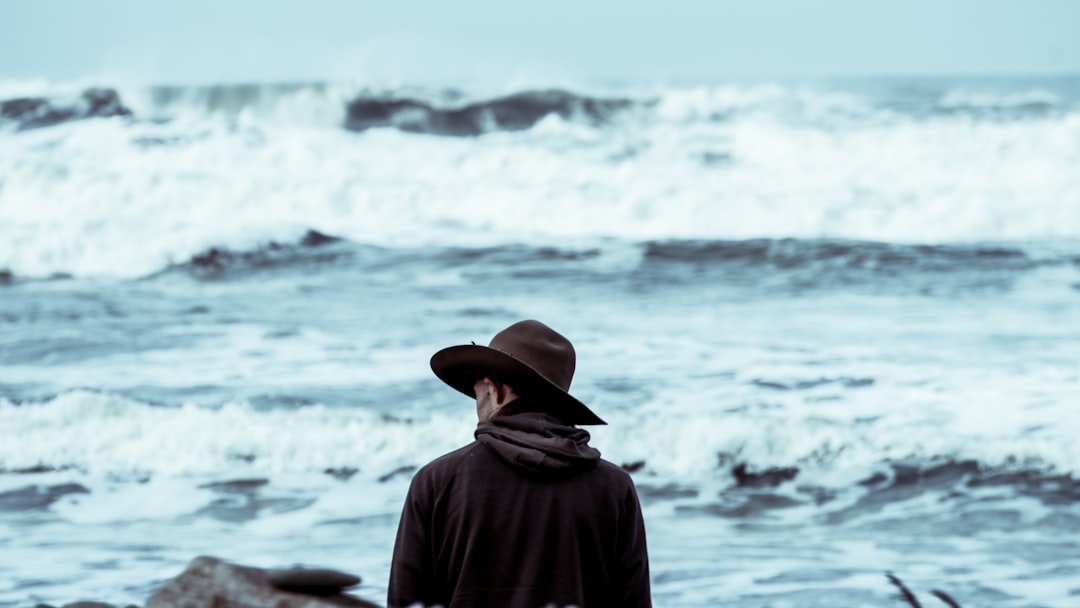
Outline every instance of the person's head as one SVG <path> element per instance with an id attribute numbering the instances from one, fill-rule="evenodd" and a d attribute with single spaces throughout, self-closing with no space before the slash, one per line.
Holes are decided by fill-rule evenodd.
<path id="1" fill-rule="evenodd" d="M 573 345 L 564 337 L 539 321 L 525 320 L 514 324 L 495 335 L 488 346 L 473 344 L 444 348 L 433 355 L 430 366 L 437 376 L 456 390 L 476 399 L 478 415 L 482 421 L 488 420 L 507 404 L 520 397 L 528 399 L 532 408 L 550 413 L 569 424 L 607 424 L 568 391 L 577 364 Z"/>
<path id="2" fill-rule="evenodd" d="M 511 386 L 488 377 L 484 377 L 474 382 L 473 391 L 476 397 L 477 416 L 479 422 L 486 422 L 501 414 L 505 406 L 519 397 Z"/>

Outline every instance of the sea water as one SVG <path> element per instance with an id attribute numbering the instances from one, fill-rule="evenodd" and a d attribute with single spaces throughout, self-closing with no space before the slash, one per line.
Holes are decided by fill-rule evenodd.
<path id="1" fill-rule="evenodd" d="M 397 519 L 412 472 L 429 460 L 472 440 L 474 404 L 433 377 L 427 359 L 443 346 L 486 341 L 520 318 L 538 318 L 573 340 L 579 358 L 572 391 L 610 424 L 589 429 L 604 457 L 631 470 L 645 510 L 656 606 L 902 606 L 885 573 L 893 572 L 930 606 L 936 588 L 965 606 L 1057 607 L 1080 606 L 1080 271 L 1080 80 L 911 79 L 800 83 L 720 83 L 692 86 L 445 91 L 336 84 L 111 88 L 6 83 L 0 91 L 0 607 L 90 599 L 139 604 L 196 556 L 206 554 L 253 566 L 316 565 L 359 573 L 362 597 L 384 598 Z"/>

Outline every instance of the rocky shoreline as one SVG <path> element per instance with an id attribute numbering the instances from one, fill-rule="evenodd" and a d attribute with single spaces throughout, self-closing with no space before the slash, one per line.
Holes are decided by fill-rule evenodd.
<path id="1" fill-rule="evenodd" d="M 334 570 L 319 568 L 263 569 L 232 564 L 214 557 L 202 556 L 193 560 L 182 574 L 166 583 L 149 598 L 143 608 L 204 608 L 210 606 L 226 606 L 230 608 L 381 608 L 379 604 L 348 594 L 348 590 L 361 582 L 360 577 Z M 887 580 L 900 592 L 895 597 L 913 608 L 923 608 L 914 594 L 901 580 L 891 573 L 886 573 Z M 63 605 L 59 608 L 121 608 L 112 604 L 96 601 L 78 601 Z M 950 608 L 961 608 L 959 603 L 943 591 L 933 590 L 931 594 Z M 33 608 L 58 608 L 45 604 L 38 604 Z M 140 608 L 133 604 L 122 608 Z"/>
<path id="2" fill-rule="evenodd" d="M 360 583 L 361 579 L 357 576 L 333 570 L 317 568 L 299 568 L 272 570 L 236 565 L 210 556 L 202 556 L 193 560 L 182 574 L 166 583 L 147 600 L 144 608 L 204 608 L 210 606 L 227 606 L 231 608 L 381 608 L 378 604 L 350 595 L 346 591 Z M 78 601 L 59 608 L 119 608 L 112 604 L 95 601 Z M 34 608 L 57 608 L 46 604 L 39 604 Z M 130 605 L 123 608 L 139 608 Z"/>

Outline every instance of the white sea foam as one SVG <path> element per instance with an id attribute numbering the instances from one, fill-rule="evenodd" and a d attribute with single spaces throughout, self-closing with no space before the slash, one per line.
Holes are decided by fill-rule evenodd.
<path id="1" fill-rule="evenodd" d="M 207 99 L 177 101 L 176 119 L 162 125 L 111 117 L 10 134 L 0 140 L 0 267 L 21 276 L 75 275 L 141 276 L 214 247 L 247 250 L 272 241 L 293 241 L 310 228 L 362 242 L 387 246 L 471 245 L 516 242 L 548 243 L 607 237 L 629 240 L 678 238 L 831 237 L 912 242 L 967 241 L 1077 237 L 1080 229 L 1080 114 L 1001 122 L 942 117 L 912 118 L 873 109 L 857 95 L 771 88 L 728 88 L 666 92 L 655 110 L 638 108 L 608 127 L 596 128 L 550 117 L 525 132 L 496 132 L 474 138 L 448 138 L 377 129 L 361 133 L 344 132 L 337 123 L 345 93 L 304 89 L 252 102 L 226 117 Z M 801 118 L 792 122 L 785 113 L 787 105 L 798 105 Z M 871 116 L 832 124 L 829 116 Z M 738 109 L 728 120 L 710 118 Z"/>
<path id="2" fill-rule="evenodd" d="M 319 472 L 329 468 L 356 468 L 362 475 L 379 476 L 416 461 L 416 451 L 447 451 L 464 443 L 469 437 L 468 425 L 438 413 L 421 420 L 393 419 L 362 409 L 333 409 L 316 406 L 290 411 L 259 411 L 245 404 L 231 403 L 214 409 L 187 405 L 177 408 L 157 407 L 110 394 L 74 391 L 44 403 L 18 405 L 0 402 L 0 416 L 14 440 L 0 446 L 0 468 L 16 469 L 40 466 L 81 469 L 94 474 L 133 476 L 145 474 L 188 475 L 227 471 L 236 473 Z"/>
<path id="3" fill-rule="evenodd" d="M 188 405 L 177 408 L 159 407 L 109 394 L 73 391 L 46 402 L 15 405 L 0 400 L 0 424 L 10 439 L 0 446 L 0 469 L 15 470 L 34 467 L 73 468 L 94 475 L 131 479 L 143 476 L 242 476 L 321 473 L 327 470 L 354 469 L 358 479 L 374 480 L 404 467 L 418 466 L 471 440 L 472 414 L 466 407 L 459 413 L 417 413 L 393 418 L 366 410 L 312 406 L 291 410 L 260 410 L 239 402 L 212 408 Z M 825 415 L 805 413 L 749 413 L 717 415 L 647 410 L 643 412 L 609 414 L 610 426 L 593 428 L 594 442 L 613 463 L 646 462 L 645 476 L 694 484 L 729 478 L 729 466 L 742 460 L 756 467 L 799 466 L 818 481 L 864 474 L 885 461 L 925 462 L 973 459 L 989 467 L 1024 466 L 1067 472 L 1074 470 L 1080 451 L 1064 432 L 1051 431 L 1018 437 L 1007 420 L 994 428 L 966 428 L 967 419 L 939 434 L 926 432 L 926 422 L 887 421 L 878 426 L 858 425 Z"/>

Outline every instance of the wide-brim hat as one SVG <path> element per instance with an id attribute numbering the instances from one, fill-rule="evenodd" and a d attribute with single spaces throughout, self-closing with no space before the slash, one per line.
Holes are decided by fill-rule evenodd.
<path id="1" fill-rule="evenodd" d="M 473 344 L 447 347 L 435 353 L 430 362 L 433 372 L 447 384 L 465 395 L 475 398 L 474 385 L 477 380 L 486 377 L 510 385 L 516 393 L 569 424 L 586 425 L 601 425 L 606 423 L 580 401 L 568 393 L 576 364 L 576 354 L 570 341 L 539 321 L 526 320 L 514 324 L 495 335 L 487 346 Z"/>

